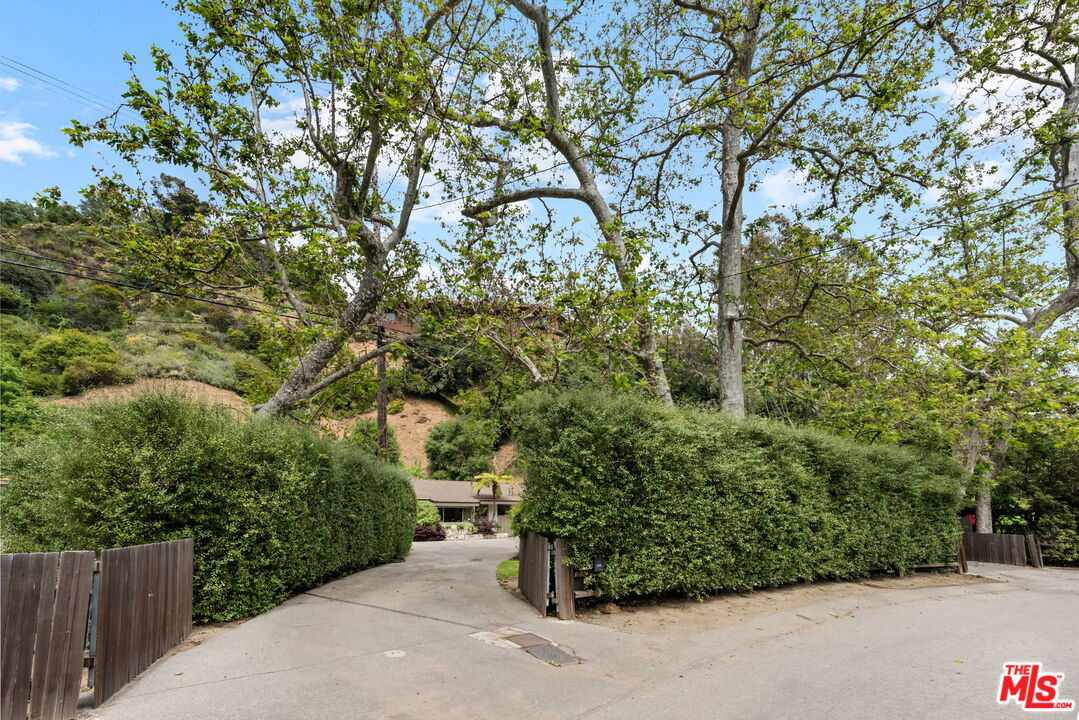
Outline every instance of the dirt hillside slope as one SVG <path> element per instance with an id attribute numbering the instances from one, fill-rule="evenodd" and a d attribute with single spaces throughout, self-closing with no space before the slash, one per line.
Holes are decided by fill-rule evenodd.
<path id="1" fill-rule="evenodd" d="M 44 403 L 64 405 L 83 405 L 95 402 L 105 401 L 128 400 L 138 396 L 150 393 L 174 394 L 191 401 L 221 405 L 246 413 L 251 412 L 251 406 L 237 393 L 194 380 L 168 379 L 141 379 L 131 384 L 111 386 L 92 389 L 74 396 L 45 400 Z"/>

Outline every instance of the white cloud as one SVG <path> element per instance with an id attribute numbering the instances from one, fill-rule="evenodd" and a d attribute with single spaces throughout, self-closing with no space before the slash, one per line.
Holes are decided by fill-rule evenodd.
<path id="1" fill-rule="evenodd" d="M 27 131 L 33 130 L 34 126 L 28 123 L 12 122 L 0 122 L 0 162 L 8 162 L 23 165 L 23 156 L 30 155 L 41 159 L 55 157 L 57 154 L 34 139 L 27 137 Z"/>
<path id="2" fill-rule="evenodd" d="M 1000 129 L 1010 127 L 1010 122 L 1005 121 L 997 129 L 990 126 L 993 116 L 1002 114 L 1010 120 L 1030 110 L 1028 95 L 1043 88 L 1037 84 L 1009 75 L 997 73 L 989 73 L 979 80 L 948 78 L 940 81 L 930 90 L 954 109 L 962 109 L 969 114 L 961 127 L 968 133 L 988 132 L 995 137 Z M 1027 121 L 1034 125 L 1041 125 L 1052 115 L 1057 106 L 1055 102 L 1049 102 Z M 1038 58 L 1016 51 L 1011 63 L 1018 66 L 1031 65 L 1037 66 Z"/>
<path id="3" fill-rule="evenodd" d="M 10 91 L 14 91 L 20 87 L 21 83 L 16 78 L 10 77 L 0 77 L 0 90 Z"/>
<path id="4" fill-rule="evenodd" d="M 764 178 L 760 183 L 760 188 L 769 202 L 776 206 L 794 206 L 811 201 L 818 195 L 817 191 L 806 188 L 808 173 L 805 171 L 788 166 Z"/>

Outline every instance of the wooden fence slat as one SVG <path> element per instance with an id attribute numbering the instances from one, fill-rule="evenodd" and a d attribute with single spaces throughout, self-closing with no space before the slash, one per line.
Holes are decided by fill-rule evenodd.
<path id="1" fill-rule="evenodd" d="M 55 601 L 56 576 L 59 557 L 58 553 L 35 553 L 41 560 L 38 570 L 35 574 L 36 590 L 36 607 L 29 616 L 34 620 L 33 651 L 33 661 L 28 679 L 30 683 L 29 716 L 35 720 L 43 715 L 42 708 L 51 703 L 49 667 L 50 653 L 52 649 L 50 640 L 53 635 L 53 622 L 56 614 Z M 50 713 L 44 718 L 52 718 Z"/>
<path id="2" fill-rule="evenodd" d="M 0 555 L 0 672 L 3 676 L 0 680 L 0 717 L 5 718 L 11 717 L 13 696 L 9 689 L 9 675 L 14 666 L 14 656 L 12 651 L 13 639 L 13 619 L 15 615 L 13 606 L 16 595 L 13 590 L 13 567 L 15 560 L 15 555 Z"/>
<path id="3" fill-rule="evenodd" d="M 94 555 L 93 551 L 62 552 L 60 565 L 61 579 L 57 594 L 59 607 L 68 617 L 66 634 L 56 656 L 57 662 L 56 674 L 61 680 L 59 698 L 55 707 L 54 719 L 65 720 L 75 716 L 81 687 L 84 649 L 93 575 Z M 59 597 L 69 597 L 68 605 L 60 608 Z M 65 584 L 71 584 L 71 593 L 61 593 Z M 65 573 L 65 567 L 70 569 Z"/>
<path id="4" fill-rule="evenodd" d="M 561 538 L 556 538 L 554 542 L 554 565 L 555 589 L 558 617 L 563 620 L 575 620 L 575 591 L 574 570 L 566 562 L 568 556 L 566 541 Z"/>
<path id="5" fill-rule="evenodd" d="M 182 541 L 184 553 L 183 568 L 183 586 L 181 596 L 184 600 L 182 608 L 182 633 L 180 639 L 184 638 L 191 633 L 193 626 L 193 573 L 194 551 L 194 538 L 189 538 Z"/>
<path id="6" fill-rule="evenodd" d="M 35 591 L 33 575 L 39 554 L 20 554 L 12 557 L 9 582 L 5 587 L 8 597 L 4 602 L 0 658 L 2 674 L 0 681 L 0 711 L 4 720 L 21 720 L 27 716 L 33 655 L 34 614 L 29 609 L 36 606 L 38 597 Z"/>

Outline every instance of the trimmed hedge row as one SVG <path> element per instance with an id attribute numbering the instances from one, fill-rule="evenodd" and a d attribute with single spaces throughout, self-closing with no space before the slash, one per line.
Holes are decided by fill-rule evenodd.
<path id="1" fill-rule="evenodd" d="M 833 436 L 756 420 L 740 421 L 702 410 L 665 408 L 633 396 L 590 391 L 555 395 L 538 391 L 521 399 L 516 436 L 528 476 L 517 528 L 569 539 L 575 567 L 588 568 L 594 555 L 606 556 L 606 569 L 587 580 L 602 596 L 616 597 L 670 592 L 698 596 L 722 590 L 741 590 L 821 578 L 852 578 L 866 575 L 873 568 L 907 569 L 916 564 L 954 560 L 961 532 L 956 516 L 960 468 L 950 460 L 892 446 L 859 444 Z"/>
<path id="2" fill-rule="evenodd" d="M 9 480 L 0 491 L 4 551 L 13 552 L 106 548 L 190 537 L 195 539 L 195 586 L 194 613 L 196 621 L 225 621 L 264 612 L 295 593 L 341 575 L 408 554 L 417 510 L 410 481 L 405 471 L 376 462 L 359 449 L 320 436 L 303 427 L 284 421 L 242 419 L 222 408 L 210 408 L 167 396 L 143 396 L 128 403 L 99 405 L 63 413 L 45 435 L 10 454 L 4 471 Z"/>

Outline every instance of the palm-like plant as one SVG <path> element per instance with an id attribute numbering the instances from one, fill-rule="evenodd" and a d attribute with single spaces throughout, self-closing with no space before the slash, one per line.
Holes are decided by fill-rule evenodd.
<path id="1" fill-rule="evenodd" d="M 497 523 L 497 506 L 496 501 L 501 495 L 501 489 L 503 485 L 511 485 L 517 483 L 511 474 L 498 474 L 490 472 L 484 472 L 474 476 L 473 489 L 478 493 L 484 489 L 490 488 L 492 493 L 492 502 L 490 506 L 490 517 L 493 523 Z"/>

